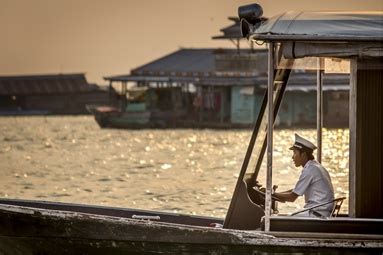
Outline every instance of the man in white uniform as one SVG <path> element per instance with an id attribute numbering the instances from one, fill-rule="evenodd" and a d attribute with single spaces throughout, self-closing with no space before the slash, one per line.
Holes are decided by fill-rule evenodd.
<path id="1" fill-rule="evenodd" d="M 294 188 L 294 189 L 283 192 L 275 192 L 273 195 L 283 201 L 294 202 L 298 196 L 304 195 L 305 201 L 304 208 L 312 207 L 323 203 L 330 202 L 334 199 L 334 193 L 333 188 L 329 174 L 323 166 L 314 159 L 313 152 L 316 148 L 314 144 L 295 133 L 295 142 L 289 150 L 293 150 L 293 154 L 292 158 L 296 167 L 302 166 L 303 168 L 299 179 Z M 296 215 L 297 216 L 312 216 L 325 217 L 330 216 L 333 207 L 333 203 L 329 203 L 314 209 L 306 211 Z"/>

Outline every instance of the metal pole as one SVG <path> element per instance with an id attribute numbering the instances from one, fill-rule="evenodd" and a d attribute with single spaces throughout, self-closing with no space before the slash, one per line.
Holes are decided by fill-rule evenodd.
<path id="1" fill-rule="evenodd" d="M 203 86 L 200 86 L 200 91 L 201 89 L 200 93 L 201 92 L 199 96 L 201 96 L 201 105 L 199 109 L 199 121 L 200 125 L 203 120 L 203 117 L 204 103 L 203 90 Z"/>
<path id="2" fill-rule="evenodd" d="M 224 115 L 224 92 L 222 91 L 220 91 L 220 123 L 223 123 Z"/>
<path id="3" fill-rule="evenodd" d="M 112 80 L 109 80 L 109 88 L 108 93 L 109 91 L 108 96 L 108 102 L 110 106 L 112 101 L 112 100 L 111 96 L 112 98 Z"/>
<path id="4" fill-rule="evenodd" d="M 323 117 L 323 72 L 322 68 L 323 64 L 323 59 L 318 57 L 317 60 L 318 69 L 317 70 L 317 160 L 320 164 L 321 163 L 322 153 L 322 137 Z"/>
<path id="5" fill-rule="evenodd" d="M 121 112 L 125 112 L 126 111 L 127 101 L 126 97 L 127 91 L 127 85 L 126 81 L 123 81 L 122 84 L 122 97 Z"/>
<path id="6" fill-rule="evenodd" d="M 268 62 L 268 114 L 267 137 L 267 167 L 266 186 L 265 209 L 265 231 L 268 232 L 270 231 L 271 200 L 272 178 L 272 161 L 273 139 L 273 96 L 274 74 L 274 43 L 269 41 Z"/>

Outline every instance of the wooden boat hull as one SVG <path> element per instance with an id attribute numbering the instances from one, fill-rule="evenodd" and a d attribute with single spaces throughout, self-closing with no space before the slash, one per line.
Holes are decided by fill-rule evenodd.
<path id="1" fill-rule="evenodd" d="M 101 128 L 107 127 L 116 128 L 143 128 L 150 127 L 151 123 L 150 124 L 151 112 L 149 111 L 126 112 L 122 112 L 115 107 L 105 106 L 94 106 L 88 105 L 87 110 L 94 115 L 96 121 Z"/>
<path id="2" fill-rule="evenodd" d="M 105 216 L 73 212 L 58 211 L 7 205 L 0 208 L 0 251 L 6 254 L 50 253 L 52 251 L 57 251 L 57 253 L 68 254 L 78 253 L 83 254 L 109 254 L 121 252 L 138 253 L 148 252 L 152 253 L 192 252 L 202 252 L 228 249 L 228 245 L 237 245 L 244 242 L 238 233 L 216 228 L 156 222 L 117 217 Z M 272 238 L 265 235 L 254 233 L 253 238 Z M 243 248 L 237 246 L 236 250 Z"/>
<path id="3" fill-rule="evenodd" d="M 383 248 L 382 236 L 375 237 L 365 240 L 352 239 L 348 240 L 328 238 L 323 233 L 321 239 L 314 237 L 310 239 L 283 237 L 278 237 L 278 233 L 266 234 L 260 231 L 245 231 L 212 227 L 133 219 L 124 217 L 117 217 L 80 212 L 27 207 L 3 203 L 0 202 L 0 254 L 122 254 L 162 254 L 252 254 L 259 252 L 266 254 L 271 254 L 277 252 L 289 253 L 300 252 L 312 252 L 326 254 L 345 254 L 362 253 L 369 254 L 373 253 L 380 254 Z M 201 217 L 193 220 L 202 224 L 214 222 L 215 218 Z M 191 220 L 186 216 L 179 215 L 179 222 Z M 87 206 L 88 209 L 96 209 L 91 206 Z"/>

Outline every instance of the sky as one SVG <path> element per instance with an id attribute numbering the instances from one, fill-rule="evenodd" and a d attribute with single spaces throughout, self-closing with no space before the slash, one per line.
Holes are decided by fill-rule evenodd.
<path id="1" fill-rule="evenodd" d="M 235 48 L 234 44 L 225 40 L 211 40 L 212 36 L 221 34 L 219 30 L 232 24 L 226 17 L 237 16 L 238 6 L 254 3 L 255 1 L 233 0 L 77 0 L 0 0 L 0 76 L 69 73 L 85 73 L 89 82 L 101 85 L 105 84 L 103 77 L 128 73 L 133 69 L 182 48 Z M 264 16 L 269 17 L 290 10 L 333 11 L 383 11 L 383 0 L 261 0 L 255 2 L 263 7 Z M 247 42 L 243 40 L 241 47 L 247 47 Z"/>

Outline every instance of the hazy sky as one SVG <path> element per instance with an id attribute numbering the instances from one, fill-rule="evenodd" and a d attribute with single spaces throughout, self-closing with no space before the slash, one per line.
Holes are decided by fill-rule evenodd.
<path id="1" fill-rule="evenodd" d="M 220 29 L 232 24 L 226 17 L 236 16 L 238 6 L 256 2 L 262 5 L 265 16 L 270 16 L 289 10 L 383 10 L 383 0 L 263 0 L 255 1 L 233 0 L 0 0 L 0 75 L 48 74 L 84 72 L 90 82 L 104 84 L 103 76 L 126 74 L 132 69 L 181 48 L 235 47 L 230 41 L 212 40 L 212 36 L 220 34 Z"/>

